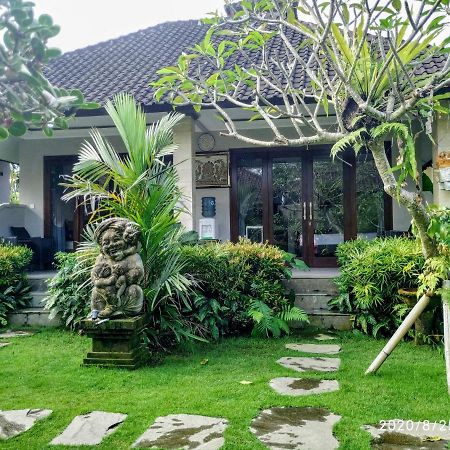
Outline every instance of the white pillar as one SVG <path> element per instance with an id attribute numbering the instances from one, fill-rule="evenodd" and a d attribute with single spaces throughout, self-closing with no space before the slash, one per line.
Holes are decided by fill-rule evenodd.
<path id="1" fill-rule="evenodd" d="M 443 160 L 450 157 L 450 121 L 447 117 L 437 118 L 437 125 L 434 130 L 434 138 L 435 144 L 433 150 L 433 186 L 434 202 L 438 205 L 444 207 L 450 207 L 450 191 L 447 184 L 442 183 L 443 177 L 439 171 L 447 171 L 450 169 L 443 167 L 447 164 L 442 164 Z M 450 395 L 450 321 L 449 316 L 450 314 L 448 300 L 443 298 L 444 338 L 444 349 L 446 365 L 447 383 L 448 392 Z M 448 289 L 450 284 L 449 280 L 443 283 Z"/>
<path id="2" fill-rule="evenodd" d="M 180 220 L 186 231 L 195 230 L 195 158 L 194 135 L 194 122 L 191 117 L 187 117 L 174 129 L 174 139 L 179 148 L 174 152 L 173 161 L 179 176 L 179 185 L 183 195 L 182 205 L 186 211 L 180 215 Z"/>

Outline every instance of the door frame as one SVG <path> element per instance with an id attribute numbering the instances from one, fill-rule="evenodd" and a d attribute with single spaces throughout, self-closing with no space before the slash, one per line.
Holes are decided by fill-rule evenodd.
<path id="1" fill-rule="evenodd" d="M 78 161 L 78 157 L 75 155 L 59 155 L 53 156 L 44 156 L 44 202 L 44 238 L 52 238 L 51 201 L 51 167 L 56 164 L 69 164 L 73 165 Z M 74 211 L 74 229 L 73 233 L 74 243 L 74 249 L 76 249 L 77 244 L 81 241 L 82 225 L 83 220 L 82 215 L 82 209 L 78 205 Z"/>
<path id="2" fill-rule="evenodd" d="M 303 166 L 302 188 L 304 197 L 309 201 L 313 201 L 313 191 L 314 185 L 312 165 L 315 155 L 330 156 L 331 145 L 318 145 L 310 148 L 246 148 L 230 150 L 231 172 L 230 207 L 230 224 L 231 240 L 236 243 L 239 237 L 238 212 L 237 169 L 238 159 L 244 156 L 262 158 L 262 198 L 268 200 L 273 197 L 272 188 L 272 159 L 280 157 L 301 157 Z M 342 153 L 343 175 L 344 238 L 344 242 L 357 238 L 356 169 L 356 157 L 354 152 L 350 149 Z M 303 220 L 304 252 L 304 261 L 312 267 L 337 267 L 337 257 L 314 257 L 314 228 L 313 223 L 306 225 L 307 220 Z M 273 210 L 268 204 L 263 207 L 263 239 L 273 245 Z M 384 200 L 385 230 L 392 230 L 392 198 L 385 193 Z M 384 143 L 389 159 L 391 158 L 390 143 Z"/>

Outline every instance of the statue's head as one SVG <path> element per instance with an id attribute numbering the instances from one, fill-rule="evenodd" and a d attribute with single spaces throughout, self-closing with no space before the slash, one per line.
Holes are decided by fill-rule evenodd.
<path id="1" fill-rule="evenodd" d="M 125 256 L 125 251 L 133 247 L 136 247 L 136 252 L 139 241 L 140 233 L 139 227 L 137 224 L 126 219 L 116 218 L 111 218 L 103 221 L 98 227 L 94 235 L 96 241 L 100 246 L 102 254 L 106 255 L 115 261 L 121 261 Z"/>

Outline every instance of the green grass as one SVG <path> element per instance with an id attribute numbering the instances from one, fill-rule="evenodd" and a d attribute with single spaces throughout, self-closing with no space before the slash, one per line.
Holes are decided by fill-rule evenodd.
<path id="1" fill-rule="evenodd" d="M 215 344 L 197 346 L 192 350 L 167 357 L 162 365 L 131 372 L 114 369 L 80 368 L 80 363 L 89 346 L 89 340 L 78 335 L 56 330 L 44 330 L 32 336 L 11 339 L 12 344 L 0 350 L 0 409 L 44 408 L 54 410 L 50 417 L 39 422 L 29 431 L 0 445 L 1 449 L 54 449 L 66 447 L 47 446 L 49 442 L 67 426 L 74 416 L 96 410 L 126 413 L 129 418 L 97 448 L 102 449 L 127 449 L 157 417 L 177 413 L 198 414 L 226 418 L 229 422 L 224 450 L 257 449 L 264 448 L 248 430 L 251 420 L 263 409 L 273 406 L 322 406 L 343 417 L 333 430 L 341 443 L 341 449 L 369 450 L 369 436 L 360 428 L 364 424 L 375 423 L 380 420 L 398 418 L 415 420 L 450 421 L 450 402 L 447 392 L 443 355 L 429 347 L 416 347 L 410 343 L 402 343 L 376 376 L 364 377 L 364 371 L 385 342 L 343 333 L 337 342 L 342 344 L 341 369 L 336 373 L 307 375 L 339 380 L 341 388 L 338 392 L 298 398 L 290 398 L 276 394 L 267 384 L 273 377 L 301 375 L 274 363 L 281 356 L 297 356 L 297 352 L 283 349 L 286 342 L 313 342 L 301 336 L 275 340 L 243 339 L 231 339 Z M 253 385 L 240 385 L 240 380 L 251 380 Z M 205 365 L 199 364 L 205 357 L 210 361 Z"/>

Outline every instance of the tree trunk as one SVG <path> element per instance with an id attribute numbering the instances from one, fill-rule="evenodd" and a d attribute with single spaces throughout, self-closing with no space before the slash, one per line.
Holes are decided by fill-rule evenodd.
<path id="1" fill-rule="evenodd" d="M 401 205 L 405 206 L 411 215 L 417 228 L 422 247 L 422 251 L 426 259 L 437 255 L 437 246 L 429 236 L 427 232 L 430 219 L 428 214 L 424 206 L 422 198 L 420 194 L 416 192 L 411 192 L 403 188 L 397 186 L 397 182 L 385 152 L 384 142 L 380 141 L 374 141 L 369 144 L 369 148 L 372 153 L 375 163 L 383 183 L 385 192 L 398 201 Z"/>

